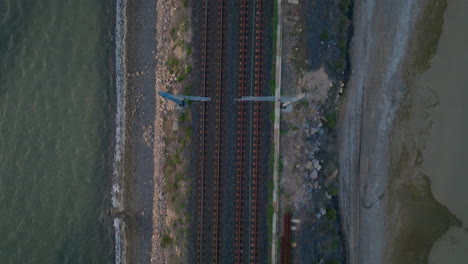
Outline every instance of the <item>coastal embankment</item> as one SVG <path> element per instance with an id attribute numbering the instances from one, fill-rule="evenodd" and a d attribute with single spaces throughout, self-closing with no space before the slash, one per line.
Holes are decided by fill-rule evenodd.
<path id="1" fill-rule="evenodd" d="M 347 242 L 350 263 L 428 263 L 428 256 L 434 242 L 452 225 L 460 226 L 461 222 L 443 205 L 436 200 L 432 192 L 431 182 L 422 169 L 424 144 L 432 126 L 426 110 L 438 104 L 436 92 L 417 84 L 420 74 L 430 68 L 432 55 L 436 52 L 444 21 L 443 17 L 448 2 L 444 0 L 432 0 L 400 1 L 354 1 L 354 34 L 351 50 L 352 71 L 346 100 L 341 110 L 340 123 L 340 202 Z"/>

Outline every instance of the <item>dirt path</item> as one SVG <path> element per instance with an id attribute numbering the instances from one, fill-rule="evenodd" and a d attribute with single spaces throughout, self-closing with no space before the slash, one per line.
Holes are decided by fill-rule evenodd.
<path id="1" fill-rule="evenodd" d="M 389 138 L 392 124 L 404 86 L 400 70 L 409 36 L 418 12 L 417 4 L 413 1 L 399 0 L 390 0 L 382 1 L 370 0 L 364 1 L 356 0 L 354 9 L 354 35 L 351 48 L 351 56 L 352 72 L 346 101 L 342 108 L 340 119 L 340 205 L 342 210 L 344 231 L 347 235 L 349 263 L 383 263 L 384 249 L 386 244 L 385 233 L 386 223 L 386 215 L 389 156 Z"/>
<path id="2" fill-rule="evenodd" d="M 273 197 L 273 206 L 274 210 L 272 224 L 271 263 L 277 263 L 277 255 L 278 231 L 277 227 L 278 219 L 278 191 L 279 169 L 279 161 L 280 139 L 280 101 L 275 102 L 274 119 L 274 157 L 273 180 L 274 184 Z M 282 51 L 282 9 L 281 0 L 277 0 L 278 12 L 277 10 L 278 20 L 276 40 L 275 81 L 275 96 L 280 98 L 281 94 L 281 73 Z"/>

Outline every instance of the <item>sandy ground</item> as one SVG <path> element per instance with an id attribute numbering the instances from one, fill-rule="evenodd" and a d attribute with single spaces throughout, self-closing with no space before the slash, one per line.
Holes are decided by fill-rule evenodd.
<path id="1" fill-rule="evenodd" d="M 343 227 L 348 239 L 349 263 L 383 263 L 386 243 L 386 228 L 392 224 L 386 217 L 389 158 L 389 137 L 399 100 L 404 90 L 401 69 L 409 36 L 420 8 L 415 1 L 397 0 L 356 0 L 354 8 L 354 35 L 351 47 L 352 74 L 348 86 L 348 94 L 339 119 L 340 161 L 340 205 L 342 212 Z"/>

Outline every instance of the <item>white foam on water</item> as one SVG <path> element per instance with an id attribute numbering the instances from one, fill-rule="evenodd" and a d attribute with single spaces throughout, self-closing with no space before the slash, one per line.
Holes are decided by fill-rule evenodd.
<path id="1" fill-rule="evenodd" d="M 115 121 L 116 125 L 115 138 L 115 146 L 113 164 L 112 202 L 112 206 L 119 212 L 123 209 L 122 187 L 123 177 L 123 164 L 122 164 L 125 146 L 125 122 L 126 116 L 125 112 L 126 100 L 125 55 L 126 13 L 126 0 L 116 0 L 116 30 L 115 34 L 116 40 L 115 65 L 116 87 L 116 95 L 117 99 L 116 106 L 116 117 Z M 114 218 L 115 238 L 115 263 L 118 264 L 125 263 L 124 232 L 124 222 L 118 217 Z"/>
<path id="2" fill-rule="evenodd" d="M 113 223 L 115 230 L 115 263 L 118 264 L 125 263 L 125 251 L 123 234 L 124 232 L 124 225 L 122 220 L 118 217 L 114 218 Z"/>
<path id="3" fill-rule="evenodd" d="M 116 87 L 117 101 L 116 118 L 115 149 L 113 165 L 113 176 L 114 180 L 112 190 L 112 203 L 115 208 L 122 209 L 121 177 L 122 175 L 122 159 L 124 154 L 125 138 L 125 120 L 126 90 L 125 67 L 125 31 L 126 26 L 125 17 L 126 8 L 125 0 L 117 0 L 116 25 L 116 58 L 115 62 L 116 70 Z"/>

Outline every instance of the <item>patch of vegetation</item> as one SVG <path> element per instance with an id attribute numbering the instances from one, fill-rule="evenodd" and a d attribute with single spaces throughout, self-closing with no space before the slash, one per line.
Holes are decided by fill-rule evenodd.
<path id="1" fill-rule="evenodd" d="M 346 39 L 342 39 L 338 42 L 337 46 L 340 50 L 340 58 L 341 58 L 345 59 L 347 54 L 348 47 Z"/>
<path id="2" fill-rule="evenodd" d="M 325 115 L 326 121 L 327 119 L 326 123 L 327 127 L 331 129 L 335 128 L 337 123 L 337 116 L 335 112 L 329 112 Z"/>
<path id="3" fill-rule="evenodd" d="M 341 73 L 345 71 L 347 68 L 347 64 L 345 59 L 344 58 L 340 58 L 335 62 L 334 66 L 335 70 L 337 73 Z"/>
<path id="4" fill-rule="evenodd" d="M 280 158 L 278 166 L 278 172 L 281 173 L 282 172 L 284 167 L 282 159 Z"/>
<path id="5" fill-rule="evenodd" d="M 331 185 L 328 190 L 328 194 L 334 196 L 338 195 L 338 187 L 335 185 Z"/>
<path id="6" fill-rule="evenodd" d="M 170 35 L 173 40 L 174 40 L 177 38 L 177 34 L 178 30 L 177 27 L 174 27 L 170 29 Z"/>
<path id="7" fill-rule="evenodd" d="M 339 4 L 340 11 L 345 15 L 349 15 L 350 8 L 351 2 L 351 0 L 341 0 L 341 2 Z"/>
<path id="8" fill-rule="evenodd" d="M 184 86 L 183 89 L 184 94 L 190 94 L 193 87 L 193 85 L 191 84 Z"/>
<path id="9" fill-rule="evenodd" d="M 192 127 L 188 127 L 185 131 L 185 136 L 187 139 L 191 138 L 193 131 Z"/>
<path id="10" fill-rule="evenodd" d="M 182 22 L 179 27 L 180 32 L 185 33 L 188 31 L 189 25 L 189 21 L 186 17 Z"/>
<path id="11" fill-rule="evenodd" d="M 322 34 L 321 32 L 320 37 L 321 41 L 325 41 L 324 42 L 329 40 L 330 39 L 330 35 L 329 35 L 328 31 L 322 31 Z"/>
<path id="12" fill-rule="evenodd" d="M 173 158 L 168 158 L 166 162 L 166 167 L 167 169 L 171 169 L 172 170 L 176 168 L 176 164 Z"/>
<path id="13" fill-rule="evenodd" d="M 185 73 L 187 74 L 191 74 L 192 70 L 192 66 L 191 65 L 187 65 L 185 68 Z"/>
<path id="14" fill-rule="evenodd" d="M 186 53 L 189 57 L 191 55 L 193 51 L 192 52 L 192 47 L 191 46 L 187 44 L 185 47 Z"/>
<path id="15" fill-rule="evenodd" d="M 177 151 L 173 156 L 172 159 L 173 159 L 175 164 L 180 165 L 182 163 L 180 155 Z"/>
<path id="16" fill-rule="evenodd" d="M 177 75 L 176 80 L 179 82 L 181 82 L 187 79 L 188 76 L 186 74 L 183 74 L 178 76 Z"/>
<path id="17" fill-rule="evenodd" d="M 173 239 L 168 235 L 167 234 L 165 235 L 161 238 L 161 245 L 163 248 L 167 248 L 169 246 L 173 243 Z"/>
<path id="18" fill-rule="evenodd" d="M 187 121 L 188 117 L 188 111 L 184 110 L 184 112 L 183 110 L 179 116 L 179 120 L 182 122 L 183 122 Z"/>
<path id="19" fill-rule="evenodd" d="M 179 61 L 175 56 L 170 56 L 167 60 L 165 64 L 168 69 L 168 70 L 171 74 L 175 73 L 178 67 L 180 62 Z"/>
<path id="20" fill-rule="evenodd" d="M 327 219 L 330 221 L 335 221 L 336 219 L 336 211 L 334 209 L 330 209 L 326 214 Z"/>

